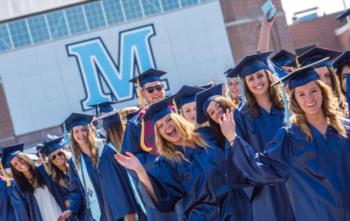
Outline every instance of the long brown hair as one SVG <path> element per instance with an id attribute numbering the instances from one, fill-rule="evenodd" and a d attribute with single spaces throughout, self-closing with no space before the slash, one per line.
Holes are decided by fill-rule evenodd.
<path id="1" fill-rule="evenodd" d="M 189 122 L 180 115 L 171 112 L 170 117 L 171 119 L 175 124 L 177 130 L 181 135 L 182 138 L 186 141 L 192 143 L 197 146 L 204 148 L 208 146 L 206 142 L 204 140 L 198 133 L 194 132 L 194 126 L 193 124 Z M 155 124 L 155 130 L 156 146 L 160 154 L 164 156 L 168 159 L 178 161 L 185 158 L 184 154 L 182 152 L 178 151 L 176 145 L 170 142 L 165 139 L 160 135 L 158 127 Z"/>
<path id="2" fill-rule="evenodd" d="M 264 69 L 264 73 L 266 74 L 268 81 L 269 87 L 268 85 L 268 90 L 269 98 L 272 103 L 273 106 L 278 108 L 280 109 L 284 109 L 284 105 L 282 93 L 281 95 L 280 91 L 281 87 L 280 83 L 279 85 L 272 86 L 270 85 L 276 82 L 274 75 L 269 71 Z M 259 107 L 256 99 L 252 92 L 249 89 L 245 80 L 245 79 L 241 78 L 241 81 L 243 81 L 243 87 L 245 95 L 249 113 L 252 117 L 256 118 L 260 116 Z"/>
<path id="3" fill-rule="evenodd" d="M 98 161 L 98 149 L 96 141 L 95 131 L 94 130 L 91 126 L 87 125 L 84 126 L 84 128 L 87 132 L 87 136 L 90 152 L 91 150 L 91 158 L 94 166 L 96 166 Z M 79 145 L 75 140 L 73 134 L 73 130 L 72 128 L 70 132 L 71 146 L 71 150 L 74 157 L 74 163 L 77 169 L 79 168 L 80 164 L 80 159 L 81 151 Z"/>
<path id="4" fill-rule="evenodd" d="M 46 162 L 46 168 L 48 173 L 54 182 L 61 185 L 62 186 L 68 188 L 68 184 L 65 182 L 64 177 L 64 173 L 58 168 L 53 164 L 49 157 L 47 157 L 48 159 Z M 69 156 L 68 152 L 62 148 L 59 150 L 64 154 L 65 162 L 65 167 L 67 168 L 67 172 L 69 170 L 69 166 L 68 162 Z"/>
<path id="5" fill-rule="evenodd" d="M 348 107 L 345 96 L 344 95 L 342 91 L 342 86 L 341 88 L 340 80 L 336 75 L 336 73 L 332 68 L 328 67 L 327 68 L 330 73 L 330 76 L 332 85 L 332 89 L 335 96 L 338 100 L 339 107 L 337 108 L 340 110 L 344 117 L 348 117 Z"/>
<path id="6" fill-rule="evenodd" d="M 116 148 L 117 152 L 120 152 L 123 138 L 124 134 L 124 127 L 121 120 L 113 124 L 113 126 L 111 125 L 110 127 L 106 128 L 107 138 L 106 137 L 106 142 L 111 142 L 114 146 Z"/>
<path id="7" fill-rule="evenodd" d="M 38 187 L 42 187 L 44 184 L 39 172 L 36 167 L 35 162 L 29 158 L 26 154 L 22 153 L 19 153 L 16 157 L 20 158 L 25 164 L 27 164 L 29 171 L 32 175 L 32 180 Z M 16 183 L 19 187 L 22 192 L 31 192 L 35 191 L 33 186 L 27 179 L 24 175 L 24 174 L 16 170 L 11 164 L 10 166 L 12 175 Z"/>
<path id="8" fill-rule="evenodd" d="M 334 95 L 329 87 L 325 83 L 320 80 L 316 80 L 315 82 L 320 89 L 322 94 L 322 112 L 326 117 L 329 123 L 342 137 L 346 138 L 347 136 L 345 128 L 339 117 L 338 104 L 337 98 Z M 300 107 L 296 100 L 295 95 L 295 88 L 291 92 L 289 106 L 292 113 L 291 122 L 298 126 L 302 131 L 306 137 L 306 139 L 311 141 L 313 139 L 310 128 L 309 128 L 305 114 Z"/>
<path id="9" fill-rule="evenodd" d="M 208 116 L 208 120 L 211 131 L 212 131 L 214 136 L 215 136 L 217 143 L 218 141 L 219 146 L 224 147 L 226 138 L 224 138 L 226 137 L 222 134 L 220 125 L 215 122 Z M 232 101 L 228 98 L 223 96 L 217 96 L 213 98 L 213 101 L 217 103 L 219 106 L 220 109 L 221 107 L 224 114 L 227 108 L 228 109 L 230 110 L 236 107 Z"/>

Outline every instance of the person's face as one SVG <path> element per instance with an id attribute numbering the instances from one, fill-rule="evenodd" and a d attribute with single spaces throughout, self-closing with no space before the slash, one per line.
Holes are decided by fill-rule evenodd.
<path id="1" fill-rule="evenodd" d="M 306 115 L 314 115 L 320 112 L 321 111 L 322 103 L 322 93 L 320 87 L 313 81 L 302 86 L 295 88 L 295 97 L 297 102 L 302 110 L 305 114 Z"/>
<path id="2" fill-rule="evenodd" d="M 329 69 L 325 66 L 323 67 L 315 68 L 315 71 L 319 74 L 320 78 L 321 82 L 322 81 L 330 87 L 332 88 L 331 72 L 330 74 Z"/>
<path id="3" fill-rule="evenodd" d="M 142 88 L 142 92 L 141 92 L 144 99 L 146 99 L 146 100 L 148 104 L 152 104 L 165 98 L 165 91 L 163 85 L 158 81 L 154 81 L 156 82 L 151 82 L 144 84 Z"/>
<path id="4" fill-rule="evenodd" d="M 27 172 L 29 170 L 29 166 L 24 160 L 19 157 L 18 158 L 17 156 L 12 159 L 11 164 L 17 171 L 23 173 L 23 172 Z"/>
<path id="5" fill-rule="evenodd" d="M 343 91 L 346 92 L 346 77 L 348 73 L 349 75 L 350 71 L 350 66 L 346 65 L 342 68 L 341 77 L 341 82 Z"/>
<path id="6" fill-rule="evenodd" d="M 237 98 L 240 94 L 240 88 L 239 79 L 238 77 L 234 77 L 232 78 L 227 78 L 229 91 L 232 98 Z"/>
<path id="7" fill-rule="evenodd" d="M 188 121 L 192 123 L 195 123 L 196 117 L 196 104 L 195 102 L 191 102 L 189 103 L 188 103 L 182 106 L 181 111 L 184 118 Z"/>
<path id="8" fill-rule="evenodd" d="M 260 96 L 265 94 L 268 93 L 269 84 L 266 72 L 264 70 L 260 70 L 260 71 L 245 77 L 245 81 L 247 86 L 248 86 L 249 91 L 255 96 Z"/>
<path id="9" fill-rule="evenodd" d="M 73 127 L 72 131 L 74 140 L 80 145 L 86 144 L 88 141 L 88 133 L 87 129 L 83 126 L 77 126 Z"/>
<path id="10" fill-rule="evenodd" d="M 176 145 L 180 143 L 181 139 L 182 139 L 179 131 L 176 126 L 174 122 L 171 118 L 170 114 L 168 114 L 156 122 L 156 125 L 160 134 L 161 138 L 162 137 L 169 142 L 170 142 Z"/>
<path id="11" fill-rule="evenodd" d="M 216 102 L 212 100 L 209 104 L 206 111 L 207 111 L 208 115 L 215 123 L 219 124 L 220 119 L 222 116 L 224 112 L 223 108 Z"/>
<path id="12" fill-rule="evenodd" d="M 53 152 L 49 155 L 49 158 L 53 165 L 57 166 L 58 167 L 64 165 L 66 162 L 65 156 L 63 152 L 62 153 L 62 149 L 59 149 Z"/>

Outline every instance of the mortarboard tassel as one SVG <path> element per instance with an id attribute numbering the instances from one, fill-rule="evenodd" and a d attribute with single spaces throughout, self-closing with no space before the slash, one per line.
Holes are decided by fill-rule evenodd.
<path id="1" fill-rule="evenodd" d="M 70 147 L 70 140 L 67 129 L 65 123 L 63 124 L 64 136 L 64 142 L 67 147 Z"/>
<path id="2" fill-rule="evenodd" d="M 6 182 L 6 186 L 9 187 L 11 186 L 11 182 L 9 177 L 5 170 L 4 169 L 1 163 L 0 164 L 0 168 L 4 178 Z"/>
<path id="3" fill-rule="evenodd" d="M 145 128 L 144 121 L 142 118 L 141 127 L 141 138 L 140 145 L 142 149 L 146 152 L 150 152 L 152 149 L 151 147 L 147 147 L 147 145 L 145 143 Z"/>
<path id="4" fill-rule="evenodd" d="M 141 86 L 138 77 L 137 80 L 137 94 L 140 106 L 142 108 L 145 106 L 143 98 L 141 92 L 142 88 L 141 90 Z"/>
<path id="5" fill-rule="evenodd" d="M 174 97 L 172 102 L 175 109 L 175 111 L 178 115 L 179 114 L 179 110 L 175 99 Z"/>

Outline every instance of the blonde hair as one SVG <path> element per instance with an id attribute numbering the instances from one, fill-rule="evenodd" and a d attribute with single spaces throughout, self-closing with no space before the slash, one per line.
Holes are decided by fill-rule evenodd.
<path id="1" fill-rule="evenodd" d="M 175 123 L 175 126 L 181 137 L 186 141 L 203 148 L 207 148 L 208 146 L 206 142 L 204 140 L 198 133 L 194 132 L 195 127 L 194 126 L 194 125 L 189 122 L 180 115 L 171 112 L 170 116 L 171 120 Z M 155 130 L 156 146 L 160 154 L 164 156 L 168 159 L 178 161 L 182 159 L 186 159 L 183 153 L 177 150 L 177 146 L 163 138 L 160 134 L 158 127 L 155 124 Z"/>
<path id="2" fill-rule="evenodd" d="M 332 84 L 333 93 L 337 99 L 338 101 L 338 110 L 342 113 L 343 117 L 349 117 L 348 114 L 348 107 L 345 96 L 344 95 L 341 88 L 340 79 L 338 78 L 336 73 L 334 69 L 332 68 L 327 67 L 330 73 L 330 76 Z"/>
<path id="3" fill-rule="evenodd" d="M 280 109 L 284 109 L 284 106 L 283 97 L 280 91 L 281 87 L 281 85 L 280 84 L 273 86 L 270 85 L 276 82 L 274 75 L 271 72 L 267 70 L 263 70 L 265 73 L 267 77 L 269 86 L 268 85 L 268 90 L 269 98 L 272 103 L 272 105 Z M 249 89 L 245 80 L 246 79 L 241 79 L 244 83 L 243 82 L 243 87 L 248 107 L 249 114 L 254 117 L 258 117 L 260 113 L 259 110 L 258 104 L 255 97 L 251 91 Z"/>
<path id="4" fill-rule="evenodd" d="M 94 166 L 96 166 L 98 161 L 98 147 L 96 142 L 96 138 L 94 129 L 90 126 L 89 125 L 85 125 L 84 128 L 87 132 L 87 136 L 90 152 L 91 150 L 91 158 Z M 79 144 L 75 141 L 73 134 L 73 127 L 70 132 L 71 146 L 71 150 L 74 157 L 74 163 L 77 169 L 79 168 L 81 151 L 80 148 Z"/>
<path id="5" fill-rule="evenodd" d="M 315 83 L 320 88 L 322 95 L 322 111 L 330 125 L 343 137 L 346 138 L 347 136 L 345 128 L 339 117 L 338 104 L 337 98 L 334 95 L 330 88 L 325 83 L 320 80 L 316 80 Z M 309 128 L 305 114 L 300 107 L 296 100 L 295 95 L 295 88 L 291 92 L 289 106 L 292 113 L 291 122 L 298 126 L 309 141 L 313 140 L 310 128 Z"/>

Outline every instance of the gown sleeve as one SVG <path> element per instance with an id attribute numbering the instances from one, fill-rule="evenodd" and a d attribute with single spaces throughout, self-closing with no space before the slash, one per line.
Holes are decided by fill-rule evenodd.
<path id="1" fill-rule="evenodd" d="M 229 185 L 233 187 L 237 187 L 256 186 L 270 184 L 274 183 L 283 182 L 289 177 L 289 168 L 286 163 L 282 162 L 279 158 L 270 157 L 263 153 L 255 153 L 252 147 L 241 138 L 237 136 L 233 144 L 231 145 L 226 142 L 225 149 L 225 155 L 226 161 L 225 170 L 225 175 L 227 179 Z M 283 133 L 277 133 L 276 137 L 270 146 L 279 149 L 283 139 Z"/>
<path id="2" fill-rule="evenodd" d="M 70 210 L 75 214 L 77 214 L 82 206 L 83 202 L 83 194 L 81 191 L 79 177 L 77 173 L 72 159 L 69 162 L 70 166 L 69 173 L 70 180 L 69 189 L 70 194 L 69 195 L 69 210 Z"/>

